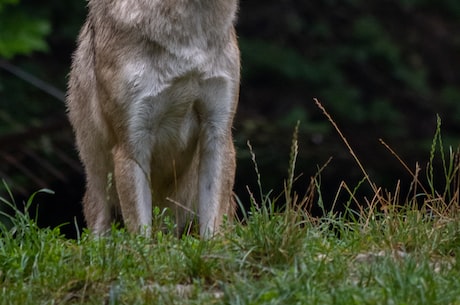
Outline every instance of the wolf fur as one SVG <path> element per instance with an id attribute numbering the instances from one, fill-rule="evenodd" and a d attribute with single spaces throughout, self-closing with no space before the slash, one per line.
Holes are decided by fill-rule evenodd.
<path id="1" fill-rule="evenodd" d="M 212 236 L 218 229 L 225 215 L 232 216 L 234 205 L 232 194 L 235 171 L 235 154 L 231 130 L 238 99 L 240 71 L 239 52 L 234 26 L 238 0 L 89 0 L 89 13 L 78 39 L 78 47 L 74 54 L 69 80 L 67 104 L 69 118 L 75 132 L 77 145 L 86 175 L 86 190 L 83 200 L 84 214 L 88 227 L 96 234 L 103 234 L 109 230 L 112 222 L 120 216 L 129 232 L 149 232 L 152 220 L 152 205 L 174 210 L 179 233 L 183 229 L 194 212 L 198 216 L 201 236 Z"/>

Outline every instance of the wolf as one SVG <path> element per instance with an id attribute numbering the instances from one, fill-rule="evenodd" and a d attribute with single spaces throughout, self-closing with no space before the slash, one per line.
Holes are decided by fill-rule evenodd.
<path id="1" fill-rule="evenodd" d="M 232 125 L 238 102 L 240 75 L 240 57 L 235 28 L 235 21 L 238 8 L 238 0 L 88 0 L 89 13 L 78 37 L 77 48 L 73 55 L 66 102 L 69 119 L 75 133 L 76 143 L 86 176 L 86 189 L 83 199 L 83 210 L 87 225 L 94 234 L 101 235 L 108 231 L 114 221 L 121 218 L 128 232 L 150 234 L 153 205 L 174 211 L 178 232 L 183 231 L 191 217 L 197 216 L 201 236 L 206 238 L 215 235 L 227 214 L 231 219 L 234 209 L 233 188 L 235 173 L 235 151 L 232 136 Z"/>

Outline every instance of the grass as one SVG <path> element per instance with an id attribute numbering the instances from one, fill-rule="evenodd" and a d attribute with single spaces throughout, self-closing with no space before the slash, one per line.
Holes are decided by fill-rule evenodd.
<path id="1" fill-rule="evenodd" d="M 451 150 L 444 151 L 438 125 L 425 175 L 418 164 L 414 170 L 401 161 L 413 179 L 411 190 L 403 197 L 398 182 L 392 192 L 383 190 L 372 182 L 363 165 L 358 165 L 363 171 L 363 183 L 370 183 L 374 193 L 374 197 L 360 199 L 355 196 L 356 188 L 350 189 L 344 182 L 338 191 L 349 194 L 349 202 L 357 203 L 358 209 L 337 209 L 326 212 L 322 218 L 313 218 L 307 211 L 312 204 L 321 204 L 320 169 L 317 176 L 313 177 L 305 197 L 301 198 L 294 192 L 297 139 L 294 135 L 290 164 L 283 194 L 276 196 L 262 189 L 256 161 L 254 162 L 259 181 L 258 196 L 251 196 L 251 208 L 244 213 L 242 220 L 224 224 L 221 234 L 205 242 L 192 235 L 176 238 L 174 234 L 158 233 L 151 239 L 131 235 L 115 226 L 107 237 L 96 238 L 85 232 L 76 240 L 64 239 L 58 228 L 40 229 L 28 215 L 27 208 L 33 199 L 26 203 L 24 211 L 16 210 L 16 215 L 0 229 L 0 304 L 245 304 L 460 304 L 460 218 L 458 213 L 459 203 L 459 153 Z M 167 214 L 157 210 L 153 213 L 157 222 L 172 226 Z M 434 159 L 441 157 L 441 176 L 436 173 Z M 435 177 L 441 177 L 444 182 L 439 189 Z M 1 198 L 4 203 L 12 205 L 12 199 Z M 337 199 L 333 206 L 347 205 Z M 354 157 L 358 158 L 349 146 Z"/>

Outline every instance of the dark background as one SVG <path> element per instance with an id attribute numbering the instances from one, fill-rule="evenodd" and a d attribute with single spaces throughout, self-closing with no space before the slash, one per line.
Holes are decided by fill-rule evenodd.
<path id="1" fill-rule="evenodd" d="M 436 114 L 442 119 L 443 145 L 457 149 L 460 137 L 460 2 L 456 0 L 383 0 L 377 1 L 355 0 L 319 0 L 315 1 L 273 0 L 242 0 L 237 26 L 242 54 L 241 96 L 234 132 L 238 155 L 238 168 L 235 191 L 245 205 L 249 202 L 246 187 L 258 194 L 257 179 L 246 142 L 250 140 L 256 155 L 264 192 L 274 189 L 274 196 L 282 192 L 289 165 L 289 154 L 294 127 L 299 119 L 299 151 L 296 174 L 301 175 L 295 185 L 296 192 L 304 194 L 312 177 L 331 156 L 332 160 L 321 174 L 321 192 L 325 207 L 330 206 L 342 180 L 353 189 L 364 176 L 334 129 L 314 103 L 312 98 L 318 98 L 337 122 L 374 182 L 385 189 L 393 190 L 400 179 L 403 192 L 410 186 L 411 176 L 378 140 L 383 138 L 413 170 L 417 161 L 424 168 L 429 159 L 431 144 L 436 127 Z M 64 92 L 72 53 L 78 31 L 86 15 L 85 0 L 23 0 L 15 4 L 5 5 L 6 0 L 0 0 L 0 178 L 5 180 L 18 206 L 34 192 L 42 188 L 52 189 L 56 195 L 39 194 L 35 201 L 39 206 L 38 220 L 42 226 L 54 226 L 67 222 L 63 229 L 71 235 L 75 225 L 82 226 L 80 201 L 83 191 L 83 177 L 73 144 L 73 137 L 65 116 L 65 108 L 60 91 L 51 96 L 42 81 Z M 39 80 L 34 87 L 19 74 L 24 70 Z M 364 183 L 357 192 L 360 197 L 372 196 Z M 6 189 L 2 184 L 0 196 L 9 199 Z M 349 201 L 347 195 L 337 203 Z M 312 213 L 320 213 L 316 206 Z"/>

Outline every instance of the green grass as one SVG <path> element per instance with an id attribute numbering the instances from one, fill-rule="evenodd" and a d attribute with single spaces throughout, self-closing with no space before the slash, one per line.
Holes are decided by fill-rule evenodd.
<path id="1" fill-rule="evenodd" d="M 352 222 L 330 215 L 320 220 L 301 220 L 298 216 L 253 209 L 244 225 L 238 223 L 225 225 L 224 234 L 205 242 L 189 235 L 179 239 L 169 234 L 161 234 L 150 240 L 114 228 L 109 237 L 96 239 L 85 233 L 79 240 L 67 240 L 60 235 L 58 229 L 39 229 L 26 215 L 19 215 L 20 221 L 12 230 L 3 232 L 0 241 L 0 304 L 460 304 L 460 267 L 457 262 L 460 246 L 460 225 L 457 220 L 445 217 L 432 217 L 415 210 L 394 213 L 378 214 Z"/>
<path id="2" fill-rule="evenodd" d="M 297 139 L 294 135 L 291 157 L 284 194 L 277 196 L 263 190 L 259 180 L 259 194 L 251 197 L 251 208 L 243 216 L 241 221 L 228 222 L 223 226 L 221 234 L 207 241 L 201 240 L 192 235 L 176 238 L 173 233 L 156 233 L 152 239 L 131 235 L 115 226 L 107 237 L 96 238 L 85 232 L 76 240 L 65 239 L 57 229 L 40 229 L 27 213 L 18 211 L 12 220 L 0 230 L 0 304 L 262 304 L 460 304 L 460 264 L 459 169 L 459 152 L 439 150 L 443 143 L 437 131 L 425 177 L 417 165 L 414 171 L 404 164 L 413 176 L 413 184 L 409 194 L 401 195 L 398 182 L 393 192 L 385 191 L 374 185 L 362 166 L 364 181 L 372 184 L 375 193 L 373 198 L 356 198 L 354 190 L 343 184 L 338 192 L 348 192 L 349 200 L 345 202 L 334 202 L 337 211 L 327 211 L 323 217 L 317 218 L 311 216 L 307 211 L 312 204 L 321 204 L 320 169 L 317 176 L 313 177 L 305 198 L 301 198 L 293 192 Z M 166 213 L 156 210 L 154 214 L 157 225 L 162 222 L 171 227 L 171 222 Z M 441 156 L 443 161 L 440 176 L 432 166 L 434 158 Z M 360 207 L 356 210 L 337 208 L 350 202 L 357 202 Z M 434 179 L 441 176 L 445 182 L 438 193 Z M 2 198 L 2 202 L 10 204 L 11 199 Z"/>

